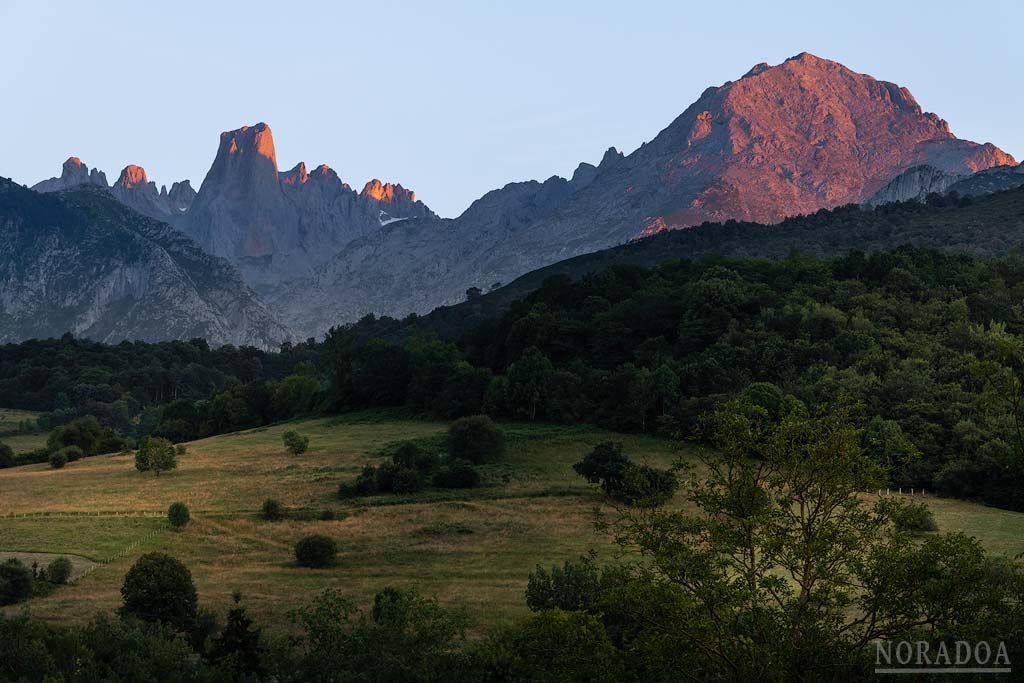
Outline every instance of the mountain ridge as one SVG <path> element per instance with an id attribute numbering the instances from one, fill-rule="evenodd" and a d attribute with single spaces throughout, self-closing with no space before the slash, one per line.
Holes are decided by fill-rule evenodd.
<path id="1" fill-rule="evenodd" d="M 87 185 L 50 193 L 35 193 L 6 179 L 0 181 L 0 342 L 60 336 L 67 332 L 109 343 L 137 339 L 153 341 L 202 337 L 214 344 L 230 344 L 272 348 L 291 338 L 289 331 L 278 323 L 230 264 L 199 249 L 189 238 L 162 222 L 143 216 L 114 198 L 108 189 Z"/>

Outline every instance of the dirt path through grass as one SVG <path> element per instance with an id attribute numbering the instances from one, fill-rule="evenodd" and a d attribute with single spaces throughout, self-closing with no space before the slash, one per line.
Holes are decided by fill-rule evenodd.
<path id="1" fill-rule="evenodd" d="M 39 567 L 44 568 L 51 562 L 60 557 L 65 557 L 72 562 L 72 571 L 69 581 L 74 581 L 93 570 L 99 563 L 82 556 L 66 554 L 52 553 L 22 552 L 9 552 L 0 550 L 0 563 L 12 559 L 17 559 L 30 568 L 35 561 Z"/>

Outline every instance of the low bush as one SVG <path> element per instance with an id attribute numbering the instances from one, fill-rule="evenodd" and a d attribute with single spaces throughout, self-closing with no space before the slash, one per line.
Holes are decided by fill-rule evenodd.
<path id="1" fill-rule="evenodd" d="M 283 519 L 284 515 L 283 508 L 279 501 L 272 499 L 266 499 L 263 503 L 261 508 L 260 517 L 267 521 L 277 521 Z"/>
<path id="2" fill-rule="evenodd" d="M 337 547 L 333 539 L 326 536 L 317 534 L 304 537 L 295 545 L 295 556 L 298 563 L 302 566 L 314 568 L 320 568 L 332 566 L 336 563 Z"/>
<path id="3" fill-rule="evenodd" d="M 918 533 L 933 532 L 938 530 L 938 525 L 931 510 L 923 503 L 908 503 L 895 509 L 892 514 L 893 522 L 898 530 L 907 533 Z"/>
<path id="4" fill-rule="evenodd" d="M 303 436 L 294 430 L 288 430 L 282 436 L 282 441 L 287 451 L 293 455 L 300 455 L 308 450 L 309 441 L 309 437 Z"/>
<path id="5" fill-rule="evenodd" d="M 419 492 L 432 485 L 439 488 L 469 488 L 477 485 L 481 477 L 469 460 L 449 457 L 442 460 L 437 453 L 412 442 L 404 442 L 392 453 L 391 460 L 375 467 L 368 464 L 354 481 L 339 484 L 338 496 L 343 499 L 387 493 L 408 494 Z"/>
<path id="6" fill-rule="evenodd" d="M 440 459 L 436 453 L 431 452 L 412 442 L 407 441 L 401 444 L 392 456 L 392 461 L 399 467 L 415 470 L 424 474 L 428 474 L 436 470 L 440 464 Z"/>
<path id="7" fill-rule="evenodd" d="M 46 579 L 51 583 L 61 585 L 66 584 L 69 580 L 71 576 L 73 567 L 71 561 L 65 557 L 58 557 L 48 564 L 45 571 Z"/>
<path id="8" fill-rule="evenodd" d="M 68 458 L 62 449 L 51 453 L 48 460 L 49 466 L 53 469 L 60 469 L 64 468 L 68 461 Z"/>
<path id="9" fill-rule="evenodd" d="M 605 495 L 612 499 L 628 505 L 651 507 L 660 505 L 668 501 L 678 488 L 678 481 L 673 472 L 635 464 L 622 451 L 621 444 L 610 442 L 601 442 L 579 462 L 573 466 L 575 471 L 592 483 L 599 484 Z"/>
<path id="10" fill-rule="evenodd" d="M 174 529 L 181 529 L 190 522 L 190 512 L 188 507 L 183 503 L 179 502 L 175 502 L 168 508 L 168 520 Z"/>
<path id="11" fill-rule="evenodd" d="M 78 445 L 71 445 L 63 448 L 58 451 L 64 454 L 68 463 L 75 462 L 84 457 L 84 452 Z"/>
<path id="12" fill-rule="evenodd" d="M 439 488 L 460 489 L 473 488 L 479 484 L 480 476 L 478 472 L 469 461 L 458 459 L 453 459 L 435 473 L 433 480 L 434 486 Z"/>
<path id="13" fill-rule="evenodd" d="M 466 460 L 474 464 L 492 463 L 498 461 L 503 457 L 505 449 L 504 434 L 489 416 L 482 415 L 460 418 L 452 423 L 448 431 L 448 453 L 451 458 Z"/>

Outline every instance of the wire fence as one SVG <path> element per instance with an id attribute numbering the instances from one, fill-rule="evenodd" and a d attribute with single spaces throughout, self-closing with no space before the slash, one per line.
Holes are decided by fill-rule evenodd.
<path id="1" fill-rule="evenodd" d="M 41 512 L 8 512 L 0 514 L 0 518 L 61 518 L 84 517 L 140 517 L 153 518 L 166 516 L 167 512 L 157 511 L 43 511 Z"/>

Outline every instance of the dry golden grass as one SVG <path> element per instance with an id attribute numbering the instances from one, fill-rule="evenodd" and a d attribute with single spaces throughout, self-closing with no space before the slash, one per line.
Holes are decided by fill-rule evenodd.
<path id="1" fill-rule="evenodd" d="M 601 502 L 594 489 L 573 473 L 571 465 L 600 440 L 620 440 L 631 457 L 663 468 L 679 457 L 693 460 L 693 453 L 669 440 L 613 434 L 587 427 L 505 424 L 508 439 L 507 463 L 485 467 L 485 485 L 476 489 L 343 501 L 334 496 L 339 482 L 353 478 L 364 464 L 380 461 L 380 448 L 403 439 L 437 439 L 446 427 L 439 423 L 355 416 L 307 421 L 211 438 L 191 443 L 177 470 L 157 476 L 135 472 L 131 455 L 99 456 L 82 460 L 56 472 L 41 464 L 0 471 L 0 515 L 46 512 L 51 516 L 0 517 L 0 551 L 71 553 L 101 561 L 136 543 L 129 553 L 95 569 L 76 583 L 32 602 L 33 612 L 52 621 L 75 622 L 118 607 L 123 576 L 139 554 L 158 548 L 183 560 L 193 573 L 203 606 L 223 615 L 233 590 L 241 590 L 252 613 L 270 629 L 288 629 L 287 613 L 329 587 L 364 603 L 387 584 L 415 588 L 447 605 L 465 609 L 476 629 L 506 623 L 525 612 L 523 593 L 529 572 L 537 565 L 557 564 L 592 550 L 610 553 L 608 539 L 594 531 L 593 510 Z M 991 551 L 1013 554 L 1024 549 L 1024 516 L 957 501 L 928 499 L 943 531 L 963 530 L 978 537 Z M 329 534 L 339 545 L 339 562 L 333 569 L 313 570 L 297 567 L 292 554 L 296 540 L 309 533 Z M 254 514 L 268 496 L 314 517 L 324 508 L 336 512 L 337 520 L 265 522 Z M 138 516 L 141 511 L 161 512 L 178 499 L 191 507 L 194 520 L 181 532 L 171 531 L 163 518 Z M 310 452 L 298 457 L 285 454 L 280 435 L 290 428 L 310 436 Z M 73 516 L 97 511 L 129 513 L 118 516 Z"/>
<path id="2" fill-rule="evenodd" d="M 33 613 L 57 621 L 80 621 L 120 605 L 120 582 L 136 556 L 157 547 L 182 559 L 192 570 L 203 605 L 223 614 L 234 590 L 242 591 L 252 612 L 270 627 L 287 628 L 286 614 L 323 589 L 333 588 L 364 602 L 386 585 L 413 587 L 447 605 L 464 608 L 479 628 L 506 622 L 525 611 L 523 593 L 529 572 L 538 564 L 548 565 L 587 553 L 591 548 L 608 551 L 607 540 L 593 529 L 593 509 L 601 503 L 593 488 L 576 476 L 571 467 L 592 446 L 604 439 L 621 440 L 636 459 L 665 467 L 685 452 L 668 440 L 617 435 L 585 427 L 507 424 L 508 462 L 485 468 L 485 486 L 475 489 L 342 501 L 335 496 L 338 483 L 355 477 L 364 464 L 380 461 L 380 449 L 390 443 L 411 438 L 439 438 L 446 426 L 435 422 L 362 420 L 358 416 L 312 420 L 211 438 L 190 444 L 177 469 L 158 476 L 136 472 L 132 455 L 98 456 L 77 461 L 58 471 L 39 464 L 0 471 L 0 515 L 44 512 L 46 516 L 0 518 L 0 550 L 69 552 L 100 560 L 141 539 L 147 539 L 128 554 L 96 569 L 80 581 L 32 602 Z M 333 569 L 309 570 L 294 565 L 294 542 L 310 532 L 330 535 L 339 544 L 339 562 Z M 255 514 L 265 497 L 275 497 L 288 507 L 313 513 L 330 508 L 339 520 L 263 522 Z M 178 499 L 189 505 L 194 519 L 182 532 L 172 532 L 162 518 L 132 516 L 141 512 L 161 512 Z M 290 428 L 310 436 L 310 452 L 297 457 L 286 454 L 279 438 Z M 86 512 L 123 513 L 119 516 L 74 516 Z"/>

